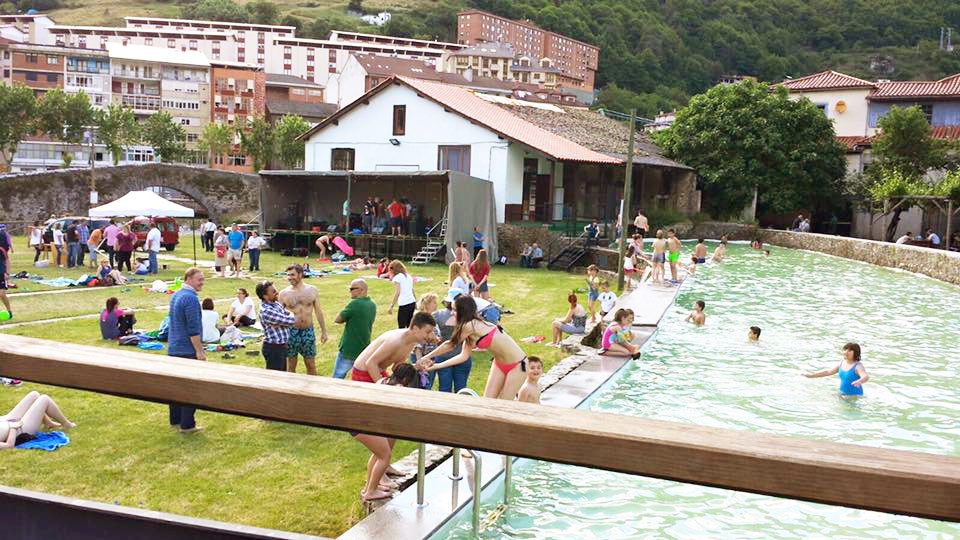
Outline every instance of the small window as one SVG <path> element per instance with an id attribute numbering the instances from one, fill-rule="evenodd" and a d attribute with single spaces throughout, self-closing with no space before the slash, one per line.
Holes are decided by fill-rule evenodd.
<path id="1" fill-rule="evenodd" d="M 27 54 L 26 57 L 26 61 L 29 63 L 38 63 L 38 55 L 34 54 Z"/>
<path id="2" fill-rule="evenodd" d="M 405 105 L 395 105 L 393 108 L 393 135 L 405 135 L 405 117 L 406 109 Z"/>
<path id="3" fill-rule="evenodd" d="M 337 148 L 332 149 L 331 162 L 331 170 L 354 170 L 355 160 L 355 149 L 351 148 Z"/>
<path id="4" fill-rule="evenodd" d="M 444 146 L 442 145 L 438 147 L 438 170 L 448 170 L 461 172 L 465 174 L 470 174 L 470 146 Z"/>
<path id="5" fill-rule="evenodd" d="M 50 65 L 54 65 L 58 64 L 58 59 L 60 59 L 56 56 L 52 56 L 48 55 L 46 58 L 47 60 L 47 64 Z"/>
<path id="6" fill-rule="evenodd" d="M 37 81 L 37 73 L 33 72 L 27 72 L 25 75 L 25 79 L 28 81 Z"/>
<path id="7" fill-rule="evenodd" d="M 58 75 L 56 74 L 47 74 L 46 77 L 47 82 L 51 83 L 55 83 L 58 82 Z"/>

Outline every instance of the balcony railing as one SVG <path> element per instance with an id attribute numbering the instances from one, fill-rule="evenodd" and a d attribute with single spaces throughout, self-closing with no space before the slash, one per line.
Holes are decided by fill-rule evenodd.
<path id="1" fill-rule="evenodd" d="M 125 94 L 121 96 L 121 105 L 137 110 L 159 111 L 162 100 L 159 97 Z"/>
<path id="2" fill-rule="evenodd" d="M 141 70 L 127 70 L 115 68 L 111 74 L 115 77 L 123 77 L 141 79 L 152 79 L 157 80 L 161 79 L 161 74 L 157 72 L 152 72 L 148 73 Z"/>

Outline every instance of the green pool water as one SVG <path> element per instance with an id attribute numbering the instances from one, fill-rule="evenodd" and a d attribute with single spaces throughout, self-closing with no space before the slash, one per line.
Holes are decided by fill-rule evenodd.
<path id="1" fill-rule="evenodd" d="M 629 365 L 582 406 L 589 410 L 864 445 L 960 456 L 960 288 L 928 278 L 809 252 L 774 248 L 769 259 L 744 245 L 732 245 L 728 262 L 703 266 L 692 283 L 686 283 L 640 360 Z M 744 493 L 542 462 L 523 460 L 515 468 L 513 500 L 505 514 L 481 533 L 482 538 L 875 538 L 960 538 L 960 525 Z M 871 376 L 862 399 L 848 402 L 837 397 L 838 378 L 805 379 L 800 373 L 837 364 L 841 346 L 850 340 L 862 344 L 864 365 Z M 439 532 L 438 538 L 467 538 L 472 536 L 468 512 Z M 682 321 L 697 299 L 706 301 L 707 325 L 697 329 Z M 763 328 L 760 343 L 748 343 L 745 335 L 752 324 Z M 491 495 L 484 511 L 489 513 L 498 501 Z"/>

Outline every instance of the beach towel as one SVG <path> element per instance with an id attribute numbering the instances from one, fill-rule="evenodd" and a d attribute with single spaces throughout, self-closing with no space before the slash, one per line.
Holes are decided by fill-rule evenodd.
<path id="1" fill-rule="evenodd" d="M 149 341 L 147 342 L 141 342 L 136 346 L 140 349 L 145 350 L 161 350 L 165 347 L 163 344 L 157 341 Z"/>
<path id="2" fill-rule="evenodd" d="M 52 279 L 43 279 L 35 280 L 36 283 L 53 287 L 74 287 L 79 285 L 79 281 L 63 277 Z"/>
<path id="3" fill-rule="evenodd" d="M 354 254 L 354 249 L 348 244 L 346 240 L 338 236 L 333 239 L 333 244 L 338 248 L 345 254 L 352 257 Z"/>
<path id="4" fill-rule="evenodd" d="M 42 450 L 50 452 L 68 444 L 70 440 L 68 436 L 62 432 L 58 431 L 52 432 L 40 432 L 36 434 L 36 438 L 17 446 L 18 449 L 31 449 Z"/>

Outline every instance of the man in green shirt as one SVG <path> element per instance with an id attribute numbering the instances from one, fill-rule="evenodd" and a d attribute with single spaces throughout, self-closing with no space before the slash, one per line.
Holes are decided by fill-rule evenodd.
<path id="1" fill-rule="evenodd" d="M 376 315 L 376 307 L 373 301 L 368 296 L 368 288 L 366 282 L 362 279 L 355 279 L 350 284 L 350 290 L 351 300 L 335 319 L 335 324 L 345 324 L 345 328 L 339 344 L 339 349 L 334 368 L 333 377 L 344 379 L 351 370 L 356 359 L 370 342 L 373 323 Z"/>

